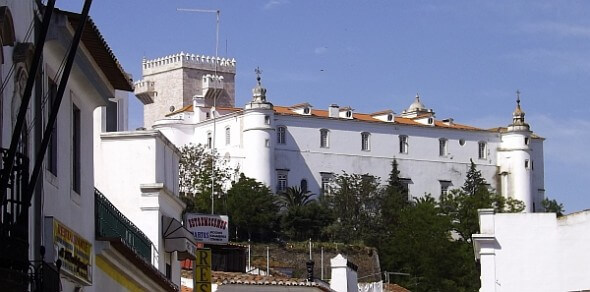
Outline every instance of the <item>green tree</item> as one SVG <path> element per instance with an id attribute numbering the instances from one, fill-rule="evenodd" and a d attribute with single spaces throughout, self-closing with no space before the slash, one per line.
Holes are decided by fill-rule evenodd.
<path id="1" fill-rule="evenodd" d="M 241 174 L 239 180 L 233 184 L 227 193 L 227 211 L 230 221 L 230 226 L 232 230 L 238 234 L 239 240 L 267 240 L 271 239 L 274 233 L 278 218 L 279 205 L 276 201 L 276 197 L 271 192 L 269 188 L 263 184 Z"/>
<path id="2" fill-rule="evenodd" d="M 396 158 L 392 162 L 392 168 L 389 175 L 388 183 L 385 188 L 382 197 L 381 208 L 382 223 L 392 229 L 399 222 L 399 218 L 402 209 L 410 205 L 410 201 L 408 198 L 408 191 L 406 187 L 402 182 L 399 176 L 400 172 L 398 169 L 398 164 Z"/>
<path id="3" fill-rule="evenodd" d="M 556 201 L 555 199 L 551 200 L 547 198 L 546 198 L 541 202 L 543 209 L 544 207 L 545 212 L 549 212 L 556 213 L 556 216 L 559 217 L 563 216 L 565 211 L 563 206 L 564 205 Z"/>
<path id="4" fill-rule="evenodd" d="M 470 167 L 467 173 L 466 178 L 462 190 L 466 193 L 473 196 L 483 191 L 487 191 L 487 184 L 480 171 L 477 169 L 475 164 L 471 158 L 470 160 Z"/>
<path id="5" fill-rule="evenodd" d="M 210 151 L 200 144 L 189 144 L 180 148 L 181 155 L 179 165 L 179 175 L 180 197 L 187 205 L 185 212 L 211 213 L 211 177 L 214 173 L 214 188 L 217 196 L 221 197 L 223 186 L 234 178 L 237 170 L 228 166 L 227 161 L 211 154 Z M 215 208 L 216 214 L 225 214 L 225 204 L 218 204 Z M 213 171 L 213 161 L 215 161 L 215 171 Z"/>
<path id="6" fill-rule="evenodd" d="M 335 213 L 336 220 L 330 228 L 332 235 L 332 239 L 338 240 L 347 243 L 353 241 L 362 241 L 370 237 L 374 233 L 379 231 L 374 229 L 378 216 L 380 207 L 381 193 L 379 186 L 379 178 L 368 174 L 361 175 L 344 173 L 336 176 L 334 180 L 335 186 L 334 194 L 329 197 L 331 210 Z"/>
<path id="7" fill-rule="evenodd" d="M 314 240 L 323 240 L 327 239 L 326 227 L 327 227 L 334 222 L 334 218 L 333 214 L 322 198 L 318 200 L 313 200 L 304 205 L 291 207 L 283 212 L 281 218 L 281 234 L 290 240 L 301 241 L 310 238 Z"/>
<path id="8" fill-rule="evenodd" d="M 524 208 L 524 203 L 518 200 L 511 198 L 507 199 L 501 195 L 490 191 L 487 184 L 480 171 L 476 167 L 472 160 L 469 170 L 466 176 L 466 180 L 462 189 L 453 190 L 441 196 L 440 201 L 441 211 L 450 216 L 453 220 L 453 230 L 459 235 L 461 240 L 471 242 L 471 235 L 479 232 L 479 226 L 478 209 L 493 208 L 497 212 L 521 212 Z"/>
<path id="9" fill-rule="evenodd" d="M 311 202 L 311 198 L 313 194 L 310 192 L 303 191 L 300 187 L 295 186 L 293 187 L 289 187 L 283 192 L 279 192 L 279 196 L 283 206 L 287 209 L 304 206 Z"/>
<path id="10" fill-rule="evenodd" d="M 452 240 L 450 233 L 453 218 L 442 212 L 436 200 L 429 196 L 416 199 L 402 209 L 398 224 L 387 239 L 387 243 L 380 251 L 380 257 L 383 271 L 409 273 L 410 277 L 398 277 L 394 280 L 401 285 L 417 291 L 476 291 L 478 287 L 478 274 L 475 261 L 473 259 L 473 250 L 468 247 L 465 242 Z"/>

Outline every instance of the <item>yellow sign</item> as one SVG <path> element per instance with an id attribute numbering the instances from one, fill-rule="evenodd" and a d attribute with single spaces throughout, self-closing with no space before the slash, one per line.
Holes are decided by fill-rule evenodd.
<path id="1" fill-rule="evenodd" d="M 92 244 L 70 229 L 60 222 L 54 219 L 53 222 L 53 241 L 58 253 L 58 257 L 62 262 L 61 270 L 74 277 L 86 283 L 91 284 L 92 280 L 91 260 Z"/>
<path id="2" fill-rule="evenodd" d="M 211 292 L 211 260 L 212 258 L 210 249 L 197 249 L 196 254 L 194 282 L 194 292 Z"/>

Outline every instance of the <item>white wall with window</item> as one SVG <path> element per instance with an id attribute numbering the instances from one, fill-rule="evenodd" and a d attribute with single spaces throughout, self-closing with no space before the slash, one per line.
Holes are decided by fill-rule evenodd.
<path id="1" fill-rule="evenodd" d="M 370 133 L 366 132 L 362 132 L 364 133 L 361 133 L 361 150 L 365 151 L 369 151 L 370 149 Z"/>
<path id="2" fill-rule="evenodd" d="M 439 156 L 447 156 L 448 150 L 447 144 L 448 140 L 446 138 L 443 138 L 439 139 Z"/>
<path id="3" fill-rule="evenodd" d="M 506 162 L 499 159 L 503 146 L 503 130 L 486 130 L 460 125 L 451 120 L 436 120 L 433 116 L 408 118 L 396 116 L 394 121 L 388 121 L 385 113 L 375 113 L 379 118 L 370 119 L 371 115 L 352 112 L 348 117 L 345 109 L 332 106 L 321 112 L 315 107 L 306 115 L 301 107 L 282 107 L 274 105 L 274 114 L 267 112 L 261 113 L 254 121 L 256 128 L 246 120 L 247 110 L 225 111 L 216 119 L 218 127 L 231 126 L 233 133 L 231 147 L 227 147 L 217 138 L 212 139 L 220 153 L 230 153 L 231 164 L 246 168 L 248 159 L 254 153 L 263 152 L 271 157 L 268 163 L 255 162 L 257 169 L 269 170 L 273 181 L 267 185 L 273 190 L 277 190 L 279 182 L 275 169 L 289 169 L 289 180 L 296 186 L 305 178 L 310 191 L 315 194 L 323 193 L 323 172 L 339 174 L 343 171 L 350 173 L 369 173 L 385 179 L 389 173 L 392 159 L 397 159 L 402 177 L 412 178 L 409 184 L 410 195 L 415 197 L 430 194 L 437 196 L 441 191 L 440 178 L 450 182 L 452 186 L 459 186 L 463 184 L 472 159 L 493 189 L 500 189 L 497 177 L 499 166 Z M 154 127 L 161 130 L 173 141 L 184 141 L 176 136 L 182 127 L 194 127 L 193 140 L 203 140 L 207 132 L 211 130 L 211 119 L 189 125 L 181 117 L 192 114 L 186 111 L 159 121 Z M 532 154 L 542 156 L 529 159 L 535 163 L 533 182 L 537 191 L 543 188 L 542 139 L 530 138 L 531 149 L 537 143 L 541 147 Z M 260 136 L 260 146 L 246 150 L 247 134 L 258 129 L 267 129 L 271 136 Z M 397 119 L 408 119 L 404 123 Z"/>
<path id="4" fill-rule="evenodd" d="M 323 148 L 329 148 L 329 135 L 330 131 L 327 129 L 320 129 L 320 147 Z"/>
<path id="5" fill-rule="evenodd" d="M 285 144 L 286 142 L 286 127 L 282 126 L 278 126 L 280 127 L 277 127 L 277 143 L 280 144 Z"/>
<path id="6" fill-rule="evenodd" d="M 404 135 L 400 135 L 402 136 L 399 136 L 399 153 L 403 154 L 407 154 L 408 152 L 409 143 L 408 140 L 408 136 Z"/>
<path id="7" fill-rule="evenodd" d="M 286 170 L 277 170 L 277 183 L 276 192 L 278 193 L 285 192 L 289 186 L 288 183 L 288 171 Z"/>

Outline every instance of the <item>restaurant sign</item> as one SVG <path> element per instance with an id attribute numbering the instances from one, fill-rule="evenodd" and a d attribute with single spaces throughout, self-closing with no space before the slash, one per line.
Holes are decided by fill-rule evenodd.
<path id="1" fill-rule="evenodd" d="M 92 244 L 81 236 L 53 217 L 45 217 L 45 230 L 47 238 L 51 238 L 53 242 L 53 248 L 48 249 L 48 258 L 55 260 L 60 259 L 62 263 L 61 268 L 61 272 L 73 278 L 78 280 L 83 284 L 88 285 L 92 285 Z"/>
<path id="2" fill-rule="evenodd" d="M 224 215 L 213 215 L 190 213 L 185 214 L 185 226 L 193 235 L 196 241 L 208 244 L 227 244 L 228 240 L 228 216 Z"/>

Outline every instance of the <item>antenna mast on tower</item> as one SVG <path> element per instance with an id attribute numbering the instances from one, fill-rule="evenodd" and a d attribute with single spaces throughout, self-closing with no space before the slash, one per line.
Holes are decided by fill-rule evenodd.
<path id="1" fill-rule="evenodd" d="M 211 147 L 212 164 L 211 181 L 211 214 L 214 214 L 214 206 L 215 184 L 215 155 L 216 127 L 216 115 L 215 117 L 217 94 L 213 98 L 213 106 L 212 111 L 213 127 Z M 216 13 L 216 31 L 215 50 L 214 71 L 214 75 L 217 79 L 218 60 L 219 38 L 220 14 L 220 10 L 191 9 L 189 8 L 177 8 L 177 11 L 183 12 L 206 13 Z"/>

